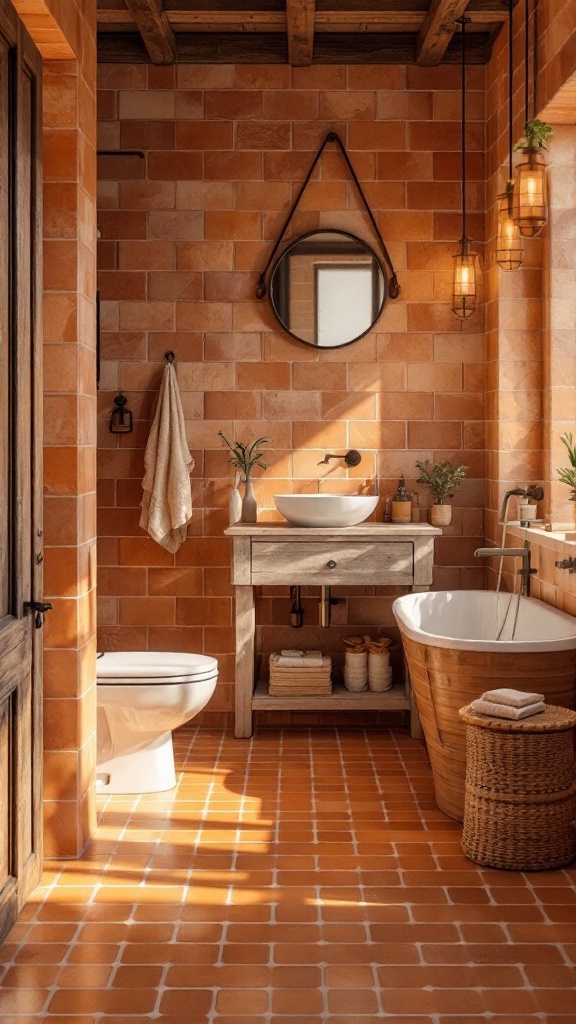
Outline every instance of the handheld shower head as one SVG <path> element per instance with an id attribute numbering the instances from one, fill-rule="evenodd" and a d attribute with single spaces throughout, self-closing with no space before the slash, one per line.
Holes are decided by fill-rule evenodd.
<path id="1" fill-rule="evenodd" d="M 542 487 L 537 485 L 529 485 L 525 492 L 526 497 L 531 498 L 537 502 L 542 500 L 544 496 L 544 491 Z"/>

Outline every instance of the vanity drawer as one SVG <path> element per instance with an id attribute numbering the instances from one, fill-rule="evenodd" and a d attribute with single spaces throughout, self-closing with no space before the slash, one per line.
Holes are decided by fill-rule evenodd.
<path id="1" fill-rule="evenodd" d="M 409 542 L 382 543 L 349 541 L 335 542 L 307 542 L 303 541 L 277 542 L 254 541 L 252 545 L 251 570 L 251 581 L 253 585 L 348 585 L 411 585 L 413 581 L 413 544 Z"/>

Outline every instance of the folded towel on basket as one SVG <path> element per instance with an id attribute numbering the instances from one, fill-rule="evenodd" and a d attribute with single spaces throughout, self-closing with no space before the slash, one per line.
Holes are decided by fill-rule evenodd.
<path id="1" fill-rule="evenodd" d="M 187 537 L 187 527 L 192 518 L 192 500 L 190 474 L 195 464 L 187 445 L 184 416 L 175 371 L 171 362 L 165 367 L 159 394 L 157 408 L 147 444 L 144 458 L 145 474 L 142 484 L 143 491 L 142 510 L 139 524 L 153 539 L 170 552 L 175 553 Z"/>
<path id="2" fill-rule="evenodd" d="M 539 693 L 527 692 L 510 688 L 499 688 L 484 692 L 480 699 L 501 705 L 505 705 L 517 708 L 522 708 L 540 702 L 544 700 L 544 695 Z"/>
<path id="3" fill-rule="evenodd" d="M 492 717 L 510 720 L 520 720 L 542 712 L 546 710 L 546 705 L 542 700 L 529 705 L 519 708 L 480 699 L 476 699 L 470 704 L 471 711 L 481 714 Z"/>

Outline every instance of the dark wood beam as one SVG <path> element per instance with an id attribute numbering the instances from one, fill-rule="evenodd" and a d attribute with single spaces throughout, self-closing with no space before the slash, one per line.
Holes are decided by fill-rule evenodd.
<path id="1" fill-rule="evenodd" d="M 316 10 L 337 12 L 366 11 L 378 12 L 385 14 L 396 15 L 399 21 L 403 21 L 407 14 L 421 14 L 423 19 L 428 10 L 430 0 L 361 0 L 316 0 Z M 201 11 L 285 11 L 286 5 L 285 0 L 164 0 L 163 9 L 169 18 L 171 14 L 183 14 Z M 477 15 L 477 20 L 499 22 L 508 19 L 507 4 L 497 0 L 470 0 L 467 10 L 467 16 Z M 97 9 L 100 13 L 125 11 L 125 0 L 97 0 Z"/>
<path id="2" fill-rule="evenodd" d="M 432 0 L 418 37 L 416 51 L 416 60 L 418 64 L 426 66 L 437 65 L 441 63 L 447 48 L 456 30 L 455 19 L 461 17 L 468 5 L 468 0 Z"/>
<path id="3" fill-rule="evenodd" d="M 286 36 L 276 33 L 254 33 L 177 33 L 178 59 L 181 63 L 287 63 L 288 59 Z M 416 35 L 408 33 L 319 33 L 315 35 L 313 64 L 414 64 L 416 60 Z M 103 32 L 98 35 L 98 58 L 103 63 L 146 63 L 151 60 L 138 33 Z M 468 31 L 467 36 L 467 62 L 471 64 L 485 64 L 489 59 L 488 34 Z M 452 41 L 445 53 L 442 63 L 455 64 L 460 62 L 460 51 L 457 41 Z"/>
<path id="4" fill-rule="evenodd" d="M 174 32 L 162 7 L 162 0 L 125 0 L 128 9 L 134 20 L 139 31 L 151 61 L 155 64 L 164 65 L 173 64 L 177 58 L 177 50 Z"/>
<path id="5" fill-rule="evenodd" d="M 314 43 L 315 13 L 315 0 L 286 0 L 286 9 L 288 48 L 288 61 L 293 66 L 306 66 L 312 63 Z"/>

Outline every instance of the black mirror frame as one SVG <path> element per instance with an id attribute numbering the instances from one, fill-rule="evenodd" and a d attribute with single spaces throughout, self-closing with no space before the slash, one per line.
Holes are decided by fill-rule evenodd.
<path id="1" fill-rule="evenodd" d="M 382 315 L 389 295 L 388 277 L 384 263 L 372 246 L 363 239 L 347 231 L 337 228 L 317 228 L 300 235 L 291 241 L 274 262 L 267 285 L 266 292 L 273 314 L 283 331 L 295 340 L 319 351 L 328 351 L 343 348 L 358 341 L 372 331 Z M 382 275 L 383 285 L 383 297 L 376 317 L 367 329 L 349 341 L 337 345 L 325 346 L 319 346 L 302 338 L 290 331 L 282 320 L 274 302 L 272 291 L 272 283 L 278 267 L 285 256 L 302 241 L 320 233 L 338 234 L 359 244 L 370 254 L 376 263 Z"/>

